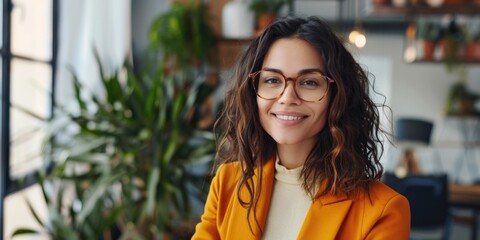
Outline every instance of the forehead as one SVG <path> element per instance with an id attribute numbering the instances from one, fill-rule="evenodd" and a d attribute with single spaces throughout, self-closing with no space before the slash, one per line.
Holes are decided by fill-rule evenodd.
<path id="1" fill-rule="evenodd" d="M 304 40 L 296 38 L 283 38 L 275 41 L 270 47 L 264 59 L 262 68 L 272 68 L 280 70 L 287 75 L 294 75 L 304 69 L 311 69 L 316 68 L 325 71 L 324 64 L 318 51 L 309 43 Z"/>

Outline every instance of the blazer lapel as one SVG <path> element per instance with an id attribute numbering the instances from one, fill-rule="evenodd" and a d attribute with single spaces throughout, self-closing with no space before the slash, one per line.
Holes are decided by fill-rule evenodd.
<path id="1" fill-rule="evenodd" d="M 247 220 L 247 209 L 240 204 L 237 198 L 237 194 L 236 193 L 230 201 L 233 201 L 232 210 L 233 215 L 231 217 L 229 223 L 227 239 L 261 239 L 263 230 L 266 222 L 273 188 L 274 177 L 275 171 L 274 167 L 275 163 L 275 154 L 263 166 L 261 185 L 261 191 L 256 209 L 256 216 L 259 225 L 258 227 L 255 221 L 253 211 L 251 212 L 249 220 L 254 234 L 250 230 Z M 252 179 L 256 191 L 260 190 L 256 183 L 259 177 L 259 172 L 257 168 Z M 244 186 L 240 192 L 242 199 L 247 200 L 249 195 L 248 191 Z"/>
<path id="2" fill-rule="evenodd" d="M 309 210 L 303 224 L 297 239 L 308 239 L 314 236 L 321 236 L 321 239 L 336 239 L 336 236 L 351 206 L 352 202 L 353 201 L 344 196 L 325 195 L 315 200 Z"/>
<path id="3" fill-rule="evenodd" d="M 256 210 L 259 223 L 261 227 L 261 231 L 258 231 L 258 235 L 262 235 L 266 222 L 268 215 L 269 208 L 273 190 L 274 179 L 275 173 L 275 155 L 272 156 L 267 162 L 264 166 L 262 180 L 261 184 L 262 186 L 261 193 L 259 198 L 258 205 Z M 259 176 L 256 173 L 255 177 Z M 256 182 L 256 177 L 255 180 Z"/>

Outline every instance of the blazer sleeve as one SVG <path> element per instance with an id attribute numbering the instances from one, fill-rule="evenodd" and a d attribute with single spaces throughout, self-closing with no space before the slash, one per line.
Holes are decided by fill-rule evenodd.
<path id="1" fill-rule="evenodd" d="M 408 240 L 410 233 L 410 208 L 408 200 L 404 196 L 397 194 L 388 201 L 385 206 L 378 220 L 371 230 L 366 236 L 365 239 L 372 240 L 389 239 Z"/>
<path id="2" fill-rule="evenodd" d="M 220 188 L 221 185 L 220 181 L 221 177 L 220 177 L 222 166 L 220 166 L 215 177 L 213 178 L 205 205 L 204 212 L 202 215 L 201 220 L 196 226 L 194 236 L 193 234 L 192 240 L 210 240 L 221 239 L 219 235 L 217 224 L 217 213 L 219 204 Z"/>

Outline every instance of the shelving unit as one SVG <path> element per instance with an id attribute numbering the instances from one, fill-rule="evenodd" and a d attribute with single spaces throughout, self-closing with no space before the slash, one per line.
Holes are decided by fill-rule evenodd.
<path id="1" fill-rule="evenodd" d="M 418 36 L 416 20 L 421 17 L 429 16 L 436 17 L 441 17 L 446 15 L 457 16 L 461 15 L 471 17 L 480 15 L 480 5 L 469 1 L 468 3 L 455 5 L 451 4 L 447 4 L 437 7 L 432 7 L 425 5 L 408 5 L 404 7 L 396 7 L 388 5 L 375 5 L 372 10 L 371 14 L 377 16 L 407 16 L 410 20 L 411 24 L 415 23 L 413 33 L 406 30 L 406 36 L 405 53 L 404 58 L 406 62 L 413 63 L 444 63 L 447 61 L 465 64 L 476 64 L 480 63 L 480 39 L 475 41 L 475 44 L 464 42 L 456 42 L 451 40 L 446 46 L 454 48 L 449 50 L 445 50 L 445 44 L 442 44 L 440 39 L 435 40 L 431 57 L 427 57 L 424 51 L 427 47 L 422 43 L 423 39 Z M 456 55 L 450 55 L 453 53 L 447 51 L 455 51 Z M 443 36 L 441 39 L 445 39 Z"/>
<path id="2" fill-rule="evenodd" d="M 393 6 L 375 6 L 372 11 L 372 14 L 379 16 L 406 15 L 410 16 L 423 15 L 443 15 L 447 14 L 464 15 L 480 15 L 480 5 L 471 3 L 461 5 L 445 5 L 438 7 L 431 7 L 422 5 L 418 6 L 395 7 Z"/>

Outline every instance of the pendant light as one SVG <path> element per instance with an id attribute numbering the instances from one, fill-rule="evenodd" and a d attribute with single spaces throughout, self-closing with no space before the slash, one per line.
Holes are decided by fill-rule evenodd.
<path id="1" fill-rule="evenodd" d="M 361 26 L 361 20 L 359 12 L 358 0 L 354 0 L 355 2 L 355 22 L 354 26 L 348 36 L 349 42 L 356 46 L 358 48 L 363 48 L 366 44 L 366 38 L 365 31 Z"/>

